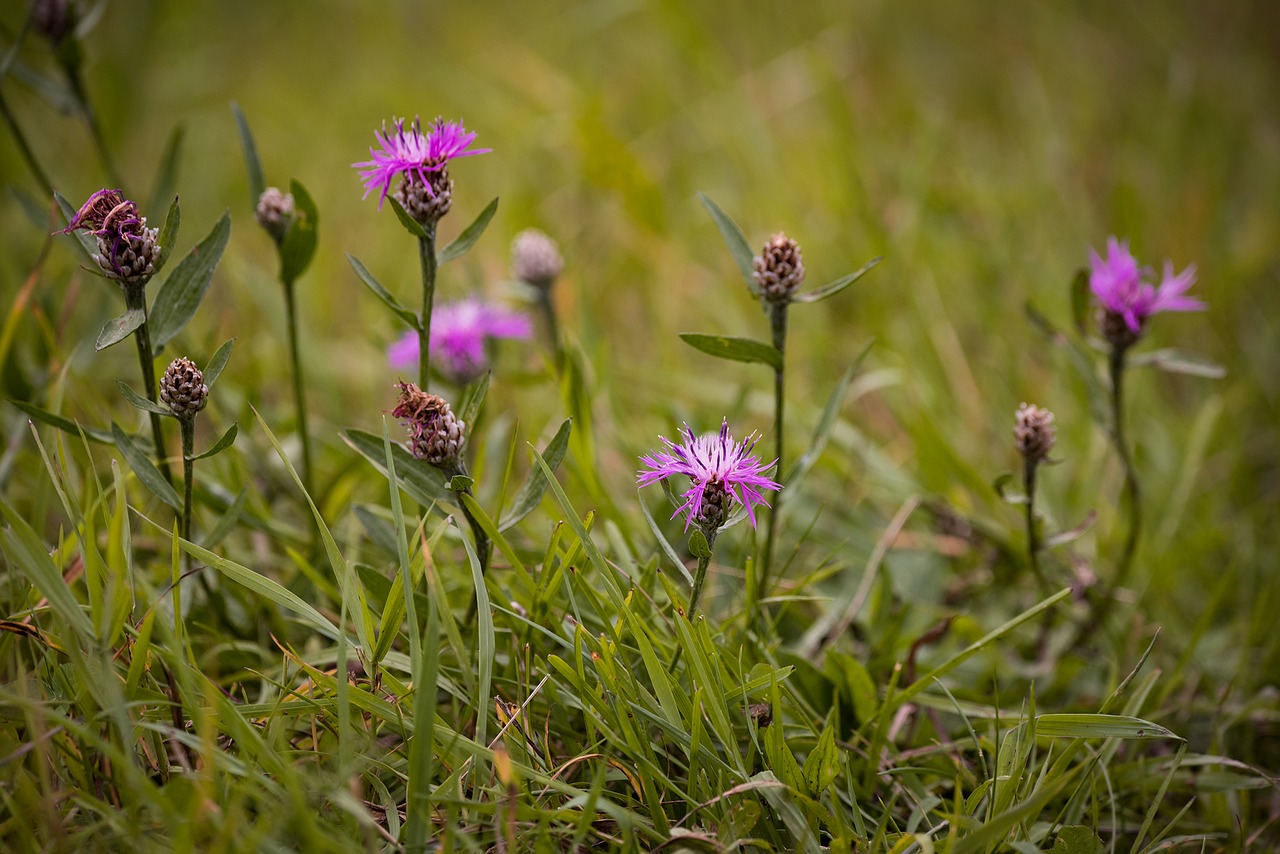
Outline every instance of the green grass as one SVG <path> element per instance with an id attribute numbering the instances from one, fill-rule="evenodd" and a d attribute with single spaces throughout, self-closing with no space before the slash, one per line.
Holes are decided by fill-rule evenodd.
<path id="1" fill-rule="evenodd" d="M 203 304 L 162 355 L 207 364 L 227 338 L 236 345 L 198 420 L 197 453 L 239 424 L 232 447 L 196 464 L 194 543 L 175 539 L 178 515 L 145 451 L 150 426 L 114 381 L 140 388 L 133 344 L 94 352 L 93 341 L 123 304 L 61 227 L 7 127 L 0 135 L 0 385 L 0 424 L 0 847 L 13 850 L 529 850 L 1238 851 L 1280 847 L 1276 508 L 1280 503 L 1280 382 L 1274 369 L 1280 262 L 1280 65 L 1273 46 L 1280 19 L 1266 2 L 1199 8 L 1144 1 L 1111 10 L 1066 2 L 980 12 L 968 3 L 740 7 L 733 4 L 502 4 L 490 8 L 312 3 L 227 11 L 222 3 L 112 3 L 84 43 L 86 83 L 126 189 L 156 225 L 177 192 L 183 225 L 166 274 L 231 210 L 231 236 Z M 462 119 L 494 153 L 455 163 L 454 211 L 440 225 L 443 247 L 499 196 L 495 218 L 470 252 L 441 267 L 439 300 L 477 292 L 535 309 L 507 273 L 510 237 L 532 224 L 559 240 L 568 266 L 554 293 L 568 353 L 562 374 L 541 342 L 504 342 L 468 444 L 474 517 L 496 546 L 485 576 L 458 495 L 402 448 L 384 347 L 404 329 L 352 271 L 350 253 L 405 306 L 418 300 L 417 248 L 391 212 L 361 199 L 355 170 L 384 118 L 413 113 Z M 695 559 L 661 489 L 635 490 L 636 459 L 681 425 L 772 431 L 772 374 L 766 365 L 718 360 L 680 341 L 680 332 L 768 339 L 768 323 L 697 194 L 704 191 L 741 226 L 753 251 L 778 229 L 802 243 L 810 288 L 885 259 L 832 300 L 791 308 L 787 358 L 787 457 L 802 473 L 785 491 L 778 552 L 765 590 L 757 589 L 763 534 L 742 523 L 721 533 L 696 616 L 684 617 Z M 1129 237 L 1143 261 L 1197 264 L 1206 313 L 1158 316 L 1134 355 L 1176 346 L 1226 366 L 1221 380 L 1135 367 L 1125 385 L 1146 523 L 1133 574 L 1093 631 L 1096 604 L 1066 589 L 1096 576 L 1093 599 L 1108 588 L 1125 535 L 1122 467 L 1090 401 L 1106 377 L 1102 356 L 1055 341 L 1028 316 L 1028 303 L 1075 344 L 1069 288 L 1076 272 L 1111 233 Z M 232 100 L 250 121 L 268 185 L 300 180 L 320 211 L 316 260 L 297 282 L 315 486 L 303 491 L 284 305 L 272 241 L 254 224 Z M 49 45 L 28 33 L 0 92 L 49 180 L 73 205 L 109 181 L 84 122 L 70 111 Z M 1022 464 L 1011 443 L 1014 410 L 1025 399 L 1057 413 L 1057 465 L 1040 469 L 1036 502 L 1050 534 L 1097 521 L 1042 556 L 1051 596 L 1027 567 L 1022 507 L 1003 502 L 992 481 Z M 0 13 L 0 57 L 22 27 L 22 3 Z M 169 177 L 163 166 L 175 124 L 186 128 Z"/>

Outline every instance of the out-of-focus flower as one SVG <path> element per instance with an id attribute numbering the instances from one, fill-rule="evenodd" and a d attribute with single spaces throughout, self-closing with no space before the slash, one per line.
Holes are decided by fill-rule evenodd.
<path id="1" fill-rule="evenodd" d="M 515 277 L 519 280 L 542 289 L 548 289 L 563 271 L 564 261 L 555 241 L 539 229 L 529 228 L 518 233 L 512 242 L 512 270 Z"/>
<path id="2" fill-rule="evenodd" d="M 397 384 L 401 396 L 391 414 L 401 420 L 409 434 L 411 454 L 441 468 L 451 468 L 456 464 L 466 443 L 466 424 L 457 418 L 448 403 L 441 397 L 424 392 L 416 384 L 403 382 Z"/>
<path id="3" fill-rule="evenodd" d="M 125 198 L 119 189 L 103 189 L 94 193 L 81 207 L 67 228 L 58 233 L 69 233 L 75 230 L 84 230 L 96 236 L 100 252 L 93 257 L 107 276 L 125 283 L 145 282 L 153 272 L 155 260 L 159 257 L 161 249 L 157 239 L 158 229 L 148 228 L 146 218 L 139 215 L 135 203 Z"/>
<path id="4" fill-rule="evenodd" d="M 202 372 L 195 363 L 183 356 L 173 360 L 166 370 L 160 383 L 160 398 L 172 411 L 176 417 L 182 420 L 190 420 L 206 406 L 209 391 Z"/>
<path id="5" fill-rule="evenodd" d="M 775 303 L 786 303 L 804 280 L 805 272 L 799 244 L 779 231 L 766 243 L 761 254 L 753 259 L 753 278 L 764 300 Z"/>
<path id="6" fill-rule="evenodd" d="M 295 202 L 292 194 L 286 193 L 275 187 L 267 187 L 261 195 L 255 209 L 255 215 L 258 222 L 272 237 L 278 245 L 282 243 L 289 226 L 295 216 Z"/>
<path id="7" fill-rule="evenodd" d="M 1051 411 L 1023 402 L 1016 412 L 1014 434 L 1015 444 L 1020 453 L 1029 461 L 1037 463 L 1047 458 L 1056 440 L 1053 424 L 1054 416 Z"/>
<path id="8" fill-rule="evenodd" d="M 670 452 L 655 452 L 639 458 L 646 468 L 638 472 L 638 483 L 643 486 L 677 474 L 688 476 L 691 486 L 683 495 L 685 501 L 671 516 L 686 514 L 685 531 L 695 522 L 701 529 L 714 531 L 723 525 L 735 500 L 744 507 L 751 524 L 755 526 L 754 508 L 759 505 L 770 506 L 761 491 L 782 489 L 781 485 L 764 474 L 776 461 L 764 465 L 752 452 L 759 437 L 755 433 L 736 443 L 730 435 L 726 418 L 718 433 L 696 436 L 686 423 L 683 429 L 683 441 L 679 444 L 660 436 Z"/>
<path id="9" fill-rule="evenodd" d="M 465 130 L 461 122 L 455 123 L 436 118 L 427 132 L 423 132 L 419 118 L 406 128 L 405 119 L 394 119 L 389 126 L 385 121 L 381 132 L 374 132 L 380 148 L 370 148 L 371 160 L 351 164 L 363 172 L 364 197 L 375 191 L 379 191 L 379 209 L 391 190 L 392 182 L 400 176 L 408 183 L 416 177 L 416 185 L 424 190 L 427 196 L 433 198 L 442 190 L 439 179 L 433 182 L 432 176 L 441 177 L 449 160 L 459 157 L 487 153 L 492 149 L 469 149 L 476 134 Z"/>
<path id="10" fill-rule="evenodd" d="M 532 334 L 532 323 L 526 315 L 475 298 L 437 305 L 432 313 L 429 345 L 433 361 L 438 370 L 451 382 L 464 384 L 481 376 L 490 367 L 486 346 L 489 338 L 529 338 Z M 388 361 L 393 368 L 407 369 L 417 364 L 419 357 L 418 332 L 410 331 L 388 347 Z"/>
<path id="11" fill-rule="evenodd" d="M 1205 309 L 1204 303 L 1184 294 L 1195 281 L 1195 266 L 1190 266 L 1175 276 L 1172 262 L 1166 261 L 1162 280 L 1158 286 L 1147 280 L 1153 275 L 1150 268 L 1140 267 L 1128 248 L 1128 243 L 1111 236 L 1107 244 L 1107 255 L 1105 259 L 1090 249 L 1090 287 L 1104 312 L 1101 322 L 1103 334 L 1113 345 L 1122 349 L 1134 343 L 1141 335 L 1147 318 L 1162 311 L 1191 311 Z"/>

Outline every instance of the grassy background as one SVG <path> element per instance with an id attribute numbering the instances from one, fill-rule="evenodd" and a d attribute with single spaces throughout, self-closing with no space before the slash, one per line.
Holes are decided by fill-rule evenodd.
<path id="1" fill-rule="evenodd" d="M 611 560 L 656 553 L 633 496 L 635 458 L 684 419 L 706 428 L 728 413 L 737 432 L 769 428 L 772 405 L 763 368 L 714 361 L 678 343 L 681 330 L 766 337 L 767 325 L 695 195 L 704 190 L 736 218 L 755 245 L 782 228 L 801 242 L 812 285 L 884 256 L 874 273 L 836 299 L 791 311 L 789 456 L 800 454 L 833 383 L 872 337 L 877 341 L 816 471 L 790 502 L 784 551 L 799 543 L 778 628 L 787 642 L 856 580 L 892 514 L 911 494 L 948 506 L 998 541 L 1021 547 L 1019 509 L 1003 505 L 988 484 L 1017 461 L 1009 439 L 1016 404 L 1029 399 L 1058 413 L 1060 464 L 1042 476 L 1042 509 L 1063 529 L 1097 509 L 1100 523 L 1074 547 L 1081 561 L 1106 579 L 1119 544 L 1120 469 L 1067 357 L 1025 319 L 1027 301 L 1068 327 L 1067 283 L 1109 234 L 1125 235 L 1145 263 L 1196 264 L 1207 313 L 1158 317 L 1142 347 L 1183 346 L 1227 366 L 1220 382 L 1143 370 L 1130 383 L 1132 423 L 1150 523 L 1122 620 L 1103 634 L 1087 659 L 1065 649 L 1047 673 L 1029 673 L 1026 651 L 1011 643 L 956 676 L 957 695 L 1016 708 L 1033 676 L 1051 711 L 1094 710 L 1162 626 L 1154 660 L 1164 676 L 1141 713 L 1192 740 L 1193 749 L 1280 769 L 1275 698 L 1280 652 L 1274 629 L 1280 488 L 1276 330 L 1280 268 L 1279 14 L 1272 3 L 1023 4 L 978 14 L 972 4 L 816 3 L 750 9 L 731 3 L 452 4 L 113 3 L 86 43 L 88 85 L 131 195 L 145 199 L 165 140 L 176 122 L 187 127 L 179 180 L 185 252 L 228 207 L 235 227 L 207 302 L 176 348 L 203 362 L 226 337 L 237 337 L 236 352 L 203 422 L 210 438 L 238 419 L 237 453 L 205 468 L 233 491 L 248 483 L 255 511 L 297 534 L 308 526 L 249 404 L 288 442 L 292 422 L 287 352 L 271 241 L 253 224 L 230 100 L 249 115 L 270 184 L 302 180 L 322 212 L 318 258 L 300 285 L 314 433 L 320 443 L 321 507 L 346 544 L 360 541 L 351 503 L 386 504 L 386 485 L 336 437 L 347 426 L 374 431 L 394 400 L 382 350 L 400 331 L 352 274 L 343 254 L 354 253 L 410 304 L 419 276 L 413 247 L 389 213 L 360 198 L 356 171 L 381 121 L 399 114 L 461 118 L 494 153 L 455 164 L 455 210 L 441 228 L 449 237 L 496 195 L 498 216 L 474 252 L 444 271 L 441 295 L 521 296 L 505 283 L 509 238 L 533 224 L 559 239 L 569 266 L 556 294 L 564 325 L 589 364 L 597 460 L 570 458 L 565 479 L 578 510 L 598 509 Z M 980 546 L 949 553 L 922 512 L 907 526 L 913 537 L 891 553 L 875 607 L 849 641 L 880 686 L 926 628 L 959 614 L 938 662 L 1035 600 L 1012 559 L 986 560 Z M 4 395 L 63 410 L 98 426 L 133 418 L 109 381 L 137 375 L 131 345 L 93 355 L 91 341 L 119 298 L 83 272 L 68 240 L 47 259 L 3 367 Z M 525 470 L 524 439 L 545 440 L 568 413 L 535 347 L 507 346 L 488 405 L 481 477 L 495 493 L 513 421 L 520 421 L 516 468 Z M 11 77 L 2 92 L 58 189 L 74 202 L 106 183 L 83 124 Z M 0 204 L 0 300 L 9 307 L 34 265 L 44 235 L 20 202 L 38 193 L 9 135 L 0 135 L 5 194 Z M 3 491 L 52 545 L 64 528 L 22 416 L 6 407 Z M 235 533 L 226 546 L 235 559 L 307 591 L 286 539 Z M 1258 829 L 1261 813 L 1236 794 L 1205 797 L 1188 831 Z M 704 606 L 731 627 L 744 625 L 736 585 L 718 583 Z M 735 529 L 720 550 L 724 579 L 742 573 L 746 536 Z M 27 66 L 53 74 L 47 47 L 30 37 L 19 55 Z M 14 614 L 31 604 L 12 570 L 5 590 Z M 561 510 L 549 501 L 530 534 L 532 550 Z M 241 661 L 232 653 L 212 667 L 230 684 Z M 7 48 L 21 20 L 16 7 L 3 14 Z M 448 582 L 464 592 L 470 579 L 461 561 Z M 10 645 L 6 683 L 22 658 Z"/>

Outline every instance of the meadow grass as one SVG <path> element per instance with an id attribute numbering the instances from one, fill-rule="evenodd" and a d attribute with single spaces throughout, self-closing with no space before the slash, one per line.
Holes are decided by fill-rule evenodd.
<path id="1" fill-rule="evenodd" d="M 109 4 L 82 42 L 81 89 L 15 3 L 0 14 L 4 250 L 0 255 L 0 413 L 0 839 L 7 850 L 331 850 L 1262 851 L 1280 847 L 1280 642 L 1275 631 L 1280 447 L 1276 361 L 1280 217 L 1279 15 L 1265 2 L 1198 8 L 1145 1 L 1107 10 L 1066 2 L 980 12 L 970 4 L 808 4 L 748 11 L 738 4 L 342 5 Z M 423 245 L 361 189 L 356 170 L 385 118 L 459 116 L 492 153 L 451 163 L 454 208 L 440 223 L 436 302 L 477 294 L 538 314 L 541 296 L 510 276 L 510 238 L 534 225 L 558 241 L 566 268 L 550 293 L 559 340 L 501 341 L 489 378 L 463 388 L 431 380 L 468 425 L 463 481 L 412 457 L 395 417 L 397 375 L 384 352 L 407 328 L 366 286 L 373 279 L 402 307 L 421 303 Z M 84 198 L 117 183 L 157 228 L 179 211 L 168 262 L 147 290 L 160 367 L 189 355 L 210 387 L 194 436 L 191 537 L 179 536 L 185 501 L 150 452 L 154 431 L 132 344 L 94 350 L 102 327 L 126 307 L 73 236 L 49 237 Z M 1114 584 L 1131 526 L 1108 392 L 1107 355 L 1076 329 L 1071 282 L 1110 234 L 1128 238 L 1144 263 L 1197 264 L 1205 313 L 1158 315 L 1126 358 L 1124 438 L 1141 485 L 1142 525 L 1131 568 Z M 724 418 L 768 460 L 785 441 L 776 542 L 768 560 L 769 510 L 698 543 L 669 502 L 686 484 L 636 489 L 639 460 L 682 426 L 713 432 Z M 770 365 L 715 358 L 680 333 L 770 342 L 770 324 L 700 193 L 740 227 L 752 252 L 783 229 L 803 246 L 807 291 L 883 259 L 839 295 L 788 311 L 783 438 Z M 274 241 L 253 219 L 259 190 L 292 185 L 316 243 Z M 1023 400 L 1055 412 L 1054 462 L 1025 479 L 1012 428 Z M 234 102 L 255 142 L 260 175 L 248 177 Z M 168 470 L 192 471 L 166 422 Z M 701 564 L 708 578 L 693 610 L 690 587 Z"/>

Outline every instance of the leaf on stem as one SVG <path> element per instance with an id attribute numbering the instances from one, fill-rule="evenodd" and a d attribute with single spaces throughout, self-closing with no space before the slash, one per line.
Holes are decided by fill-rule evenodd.
<path id="1" fill-rule="evenodd" d="M 150 400 L 140 395 L 124 382 L 117 380 L 117 384 L 126 400 L 135 407 L 141 410 L 169 417 L 176 417 L 168 407 Z"/>
<path id="2" fill-rule="evenodd" d="M 698 197 L 715 222 L 746 284 L 752 293 L 759 297 L 761 292 L 755 281 L 753 274 L 753 252 L 745 235 L 733 219 L 708 196 L 704 193 L 699 192 Z"/>
<path id="3" fill-rule="evenodd" d="M 538 506 L 549 484 L 545 474 L 540 467 L 535 465 L 531 469 L 526 479 L 515 496 L 509 514 L 501 520 L 497 530 L 505 531 L 516 525 Z M 568 448 L 572 422 L 572 417 L 563 421 L 556 433 L 543 450 L 542 457 L 552 471 L 556 470 L 564 458 Z"/>
<path id="4" fill-rule="evenodd" d="M 176 511 L 182 511 L 182 501 L 173 487 L 160 473 L 152 461 L 118 425 L 112 422 L 112 433 L 115 444 L 141 483 L 159 499 Z"/>
<path id="5" fill-rule="evenodd" d="M 232 338 L 222 344 L 208 363 L 203 373 L 206 387 L 211 388 L 219 377 L 228 363 L 236 339 Z"/>
<path id="6" fill-rule="evenodd" d="M 178 196 L 175 195 L 170 205 L 158 239 L 160 246 L 160 252 L 153 264 L 153 276 L 159 273 L 170 258 L 179 232 L 181 220 L 181 213 Z"/>
<path id="7" fill-rule="evenodd" d="M 709 559 L 712 555 L 711 549 L 705 534 L 700 530 L 695 528 L 689 536 L 689 548 L 691 553 L 695 556 L 701 559 Z"/>
<path id="8" fill-rule="evenodd" d="M 401 444 L 392 444 L 397 484 L 410 496 L 426 507 L 441 501 L 456 504 L 456 497 L 438 469 L 414 457 Z M 372 465 L 386 476 L 383 438 L 364 431 L 352 429 L 339 433 L 345 442 L 369 461 Z"/>
<path id="9" fill-rule="evenodd" d="M 300 278 L 310 264 L 314 256 L 318 237 L 317 233 L 319 217 L 315 200 L 298 180 L 291 180 L 290 192 L 294 200 L 295 214 L 290 223 L 280 246 L 281 270 L 280 276 L 284 282 L 291 283 Z"/>
<path id="10" fill-rule="evenodd" d="M 827 299 L 837 294 L 861 278 L 882 260 L 883 256 L 877 256 L 857 270 L 811 291 L 795 295 L 791 298 L 792 302 L 812 303 Z"/>
<path id="11" fill-rule="evenodd" d="M 84 427 L 77 422 L 35 406 L 27 402 L 10 399 L 9 403 L 33 419 L 75 436 L 83 434 L 90 440 L 103 444 L 114 444 L 114 439 L 110 433 L 102 430 Z"/>
<path id="12" fill-rule="evenodd" d="M 1150 366 L 1166 372 L 1195 376 L 1212 379 L 1220 379 L 1226 376 L 1227 372 L 1226 368 L 1218 363 L 1201 355 L 1177 348 L 1164 348 L 1130 357 L 1127 362 L 1131 367 Z"/>
<path id="13" fill-rule="evenodd" d="M 1042 548 L 1049 549 L 1074 541 L 1084 535 L 1096 521 L 1098 515 L 1095 510 L 1091 510 L 1079 524 L 1072 528 L 1045 539 Z"/>
<path id="14" fill-rule="evenodd" d="M 251 210 L 256 211 L 258 202 L 266 187 L 263 172 L 253 137 L 247 119 L 237 104 L 233 101 L 230 106 L 236 121 L 241 142 L 246 168 L 249 186 Z"/>
<path id="15" fill-rule="evenodd" d="M 129 309 L 121 315 L 107 322 L 102 329 L 95 344 L 95 351 L 101 351 L 125 339 L 139 328 L 146 320 L 146 313 L 141 309 Z"/>
<path id="16" fill-rule="evenodd" d="M 209 288 L 212 278 L 229 238 L 231 226 L 229 213 L 224 212 L 207 236 L 188 253 L 166 280 L 157 293 L 151 312 L 151 328 L 154 351 L 157 355 L 169 341 L 178 335 L 194 315 Z"/>
<path id="17" fill-rule="evenodd" d="M 426 240 L 429 236 L 425 228 L 411 216 L 394 196 L 388 196 L 387 199 L 391 204 L 394 211 L 399 221 L 409 233 L 420 240 Z"/>
<path id="18" fill-rule="evenodd" d="M 776 370 L 781 370 L 783 366 L 783 355 L 771 344 L 745 338 L 694 333 L 680 333 L 679 337 L 694 348 L 709 355 L 728 360 L 751 363 L 760 363 L 768 365 Z"/>
<path id="19" fill-rule="evenodd" d="M 414 329 L 419 329 L 419 322 L 416 314 L 403 306 L 390 293 L 356 257 L 348 253 L 346 257 L 353 269 L 364 284 L 380 299 L 382 303 Z"/>
<path id="20" fill-rule="evenodd" d="M 473 222 L 462 231 L 457 238 L 444 247 L 437 255 L 437 262 L 441 264 L 459 257 L 468 251 L 485 231 L 497 210 L 499 199 L 495 197 L 476 218 Z"/>
<path id="21" fill-rule="evenodd" d="M 204 452 L 190 457 L 189 460 L 196 460 L 209 458 L 216 455 L 232 445 L 238 433 L 238 422 L 233 422 L 226 432 L 214 443 L 214 445 Z"/>

